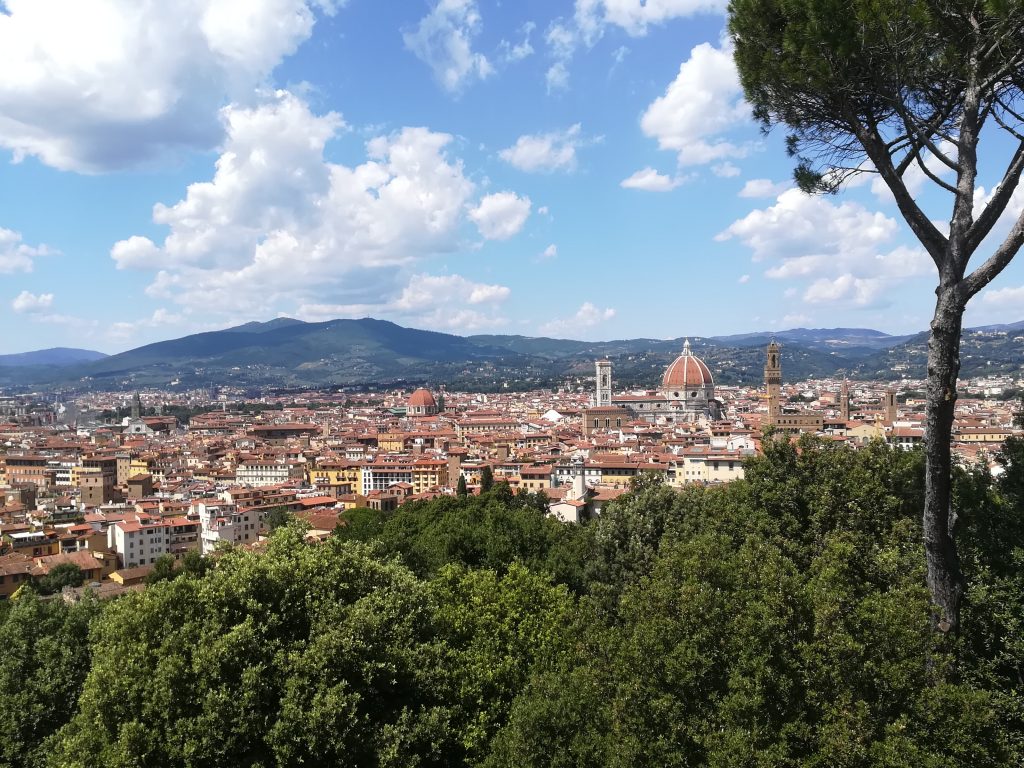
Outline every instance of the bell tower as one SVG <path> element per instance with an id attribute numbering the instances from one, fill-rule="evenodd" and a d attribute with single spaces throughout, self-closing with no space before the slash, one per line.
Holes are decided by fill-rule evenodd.
<path id="1" fill-rule="evenodd" d="M 894 388 L 890 387 L 886 389 L 884 401 L 885 405 L 886 422 L 890 427 L 897 421 L 898 415 L 896 392 Z"/>
<path id="2" fill-rule="evenodd" d="M 781 392 L 782 376 L 780 354 L 780 345 L 773 339 L 769 344 L 766 351 L 766 362 L 764 370 L 764 381 L 768 400 L 769 418 L 769 423 L 775 424 L 781 413 Z"/>
<path id="3" fill-rule="evenodd" d="M 850 398 L 848 382 L 845 376 L 841 387 L 839 399 L 840 419 L 844 421 L 850 421 Z"/>
<path id="4" fill-rule="evenodd" d="M 612 405 L 612 363 L 606 359 L 596 361 L 595 367 L 596 369 L 596 390 L 595 405 L 598 407 L 607 407 Z"/>

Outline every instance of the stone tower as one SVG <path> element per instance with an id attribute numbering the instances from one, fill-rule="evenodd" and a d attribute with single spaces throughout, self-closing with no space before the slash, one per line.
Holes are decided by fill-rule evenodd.
<path id="1" fill-rule="evenodd" d="M 776 341 L 772 340 L 769 344 L 766 351 L 766 362 L 764 370 L 764 380 L 768 399 L 769 417 L 769 423 L 775 424 L 781 413 L 781 392 L 782 376 L 780 354 L 780 347 Z"/>
<path id="2" fill-rule="evenodd" d="M 885 423 L 891 427 L 896 422 L 898 417 L 897 411 L 896 390 L 891 387 L 886 390 L 884 398 L 885 408 Z"/>
<path id="3" fill-rule="evenodd" d="M 133 398 L 131 408 L 131 421 L 139 421 L 141 417 L 141 399 L 139 393 L 136 392 Z"/>
<path id="4" fill-rule="evenodd" d="M 840 415 L 840 419 L 844 421 L 849 421 L 850 417 L 850 399 L 848 383 L 846 379 L 844 378 L 841 388 L 839 400 Z"/>
<path id="5" fill-rule="evenodd" d="M 595 405 L 598 407 L 607 407 L 612 405 L 612 363 L 607 359 L 597 361 L 595 365 L 596 369 L 596 390 Z"/>

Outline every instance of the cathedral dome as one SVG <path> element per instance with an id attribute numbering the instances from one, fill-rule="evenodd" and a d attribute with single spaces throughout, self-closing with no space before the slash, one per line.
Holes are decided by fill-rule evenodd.
<path id="1" fill-rule="evenodd" d="M 421 388 L 414 391 L 408 399 L 407 406 L 411 408 L 437 408 L 436 400 L 430 391 L 424 388 Z"/>
<path id="2" fill-rule="evenodd" d="M 666 369 L 662 381 L 662 390 L 679 390 L 697 387 L 708 387 L 713 386 L 713 377 L 706 364 L 699 358 L 693 355 L 690 348 L 688 339 L 684 345 L 683 353 Z"/>

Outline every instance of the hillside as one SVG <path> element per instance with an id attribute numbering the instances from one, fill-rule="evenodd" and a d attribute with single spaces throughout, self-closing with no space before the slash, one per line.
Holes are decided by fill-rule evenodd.
<path id="1" fill-rule="evenodd" d="M 0 355 L 0 367 L 53 366 L 63 366 L 103 359 L 108 356 L 98 351 L 72 348 L 57 347 L 53 348 L 14 354 Z"/>
<path id="2" fill-rule="evenodd" d="M 625 387 L 656 387 L 666 365 L 680 352 L 684 339 L 630 339 L 595 342 L 510 335 L 463 336 L 413 329 L 370 318 L 308 323 L 286 317 L 151 344 L 108 357 L 81 350 L 49 350 L 6 358 L 25 358 L 30 361 L 0 366 L 0 386 L 66 386 L 99 389 L 147 386 L 206 386 L 210 384 L 256 387 L 354 386 L 403 386 L 422 383 L 481 390 L 506 388 L 525 389 L 568 384 L 581 385 L 593 374 L 593 360 L 606 357 L 614 362 L 616 382 Z M 926 335 L 893 336 L 868 329 L 802 329 L 691 339 L 694 352 L 704 358 L 720 384 L 753 384 L 761 381 L 764 347 L 772 338 L 782 342 L 786 380 L 839 375 L 867 378 L 923 377 L 925 365 Z M 964 375 L 1019 371 L 1024 360 L 1024 345 L 1013 326 L 964 332 Z M 69 363 L 32 364 L 32 359 L 59 360 L 58 352 L 65 352 Z M 73 353 L 94 356 L 74 361 Z"/>

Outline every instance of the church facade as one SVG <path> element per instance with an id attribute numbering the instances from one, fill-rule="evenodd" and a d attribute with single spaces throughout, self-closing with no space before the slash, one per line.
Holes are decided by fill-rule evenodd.
<path id="1" fill-rule="evenodd" d="M 683 423 L 716 420 L 722 417 L 723 405 L 715 396 L 713 375 L 707 365 L 693 353 L 687 339 L 680 355 L 665 369 L 658 390 L 641 393 L 613 395 L 612 376 L 612 363 L 606 359 L 595 362 L 596 386 L 592 406 L 584 411 L 584 431 L 588 434 L 598 429 L 610 430 L 624 427 L 628 422 L 639 420 L 655 423 Z"/>

